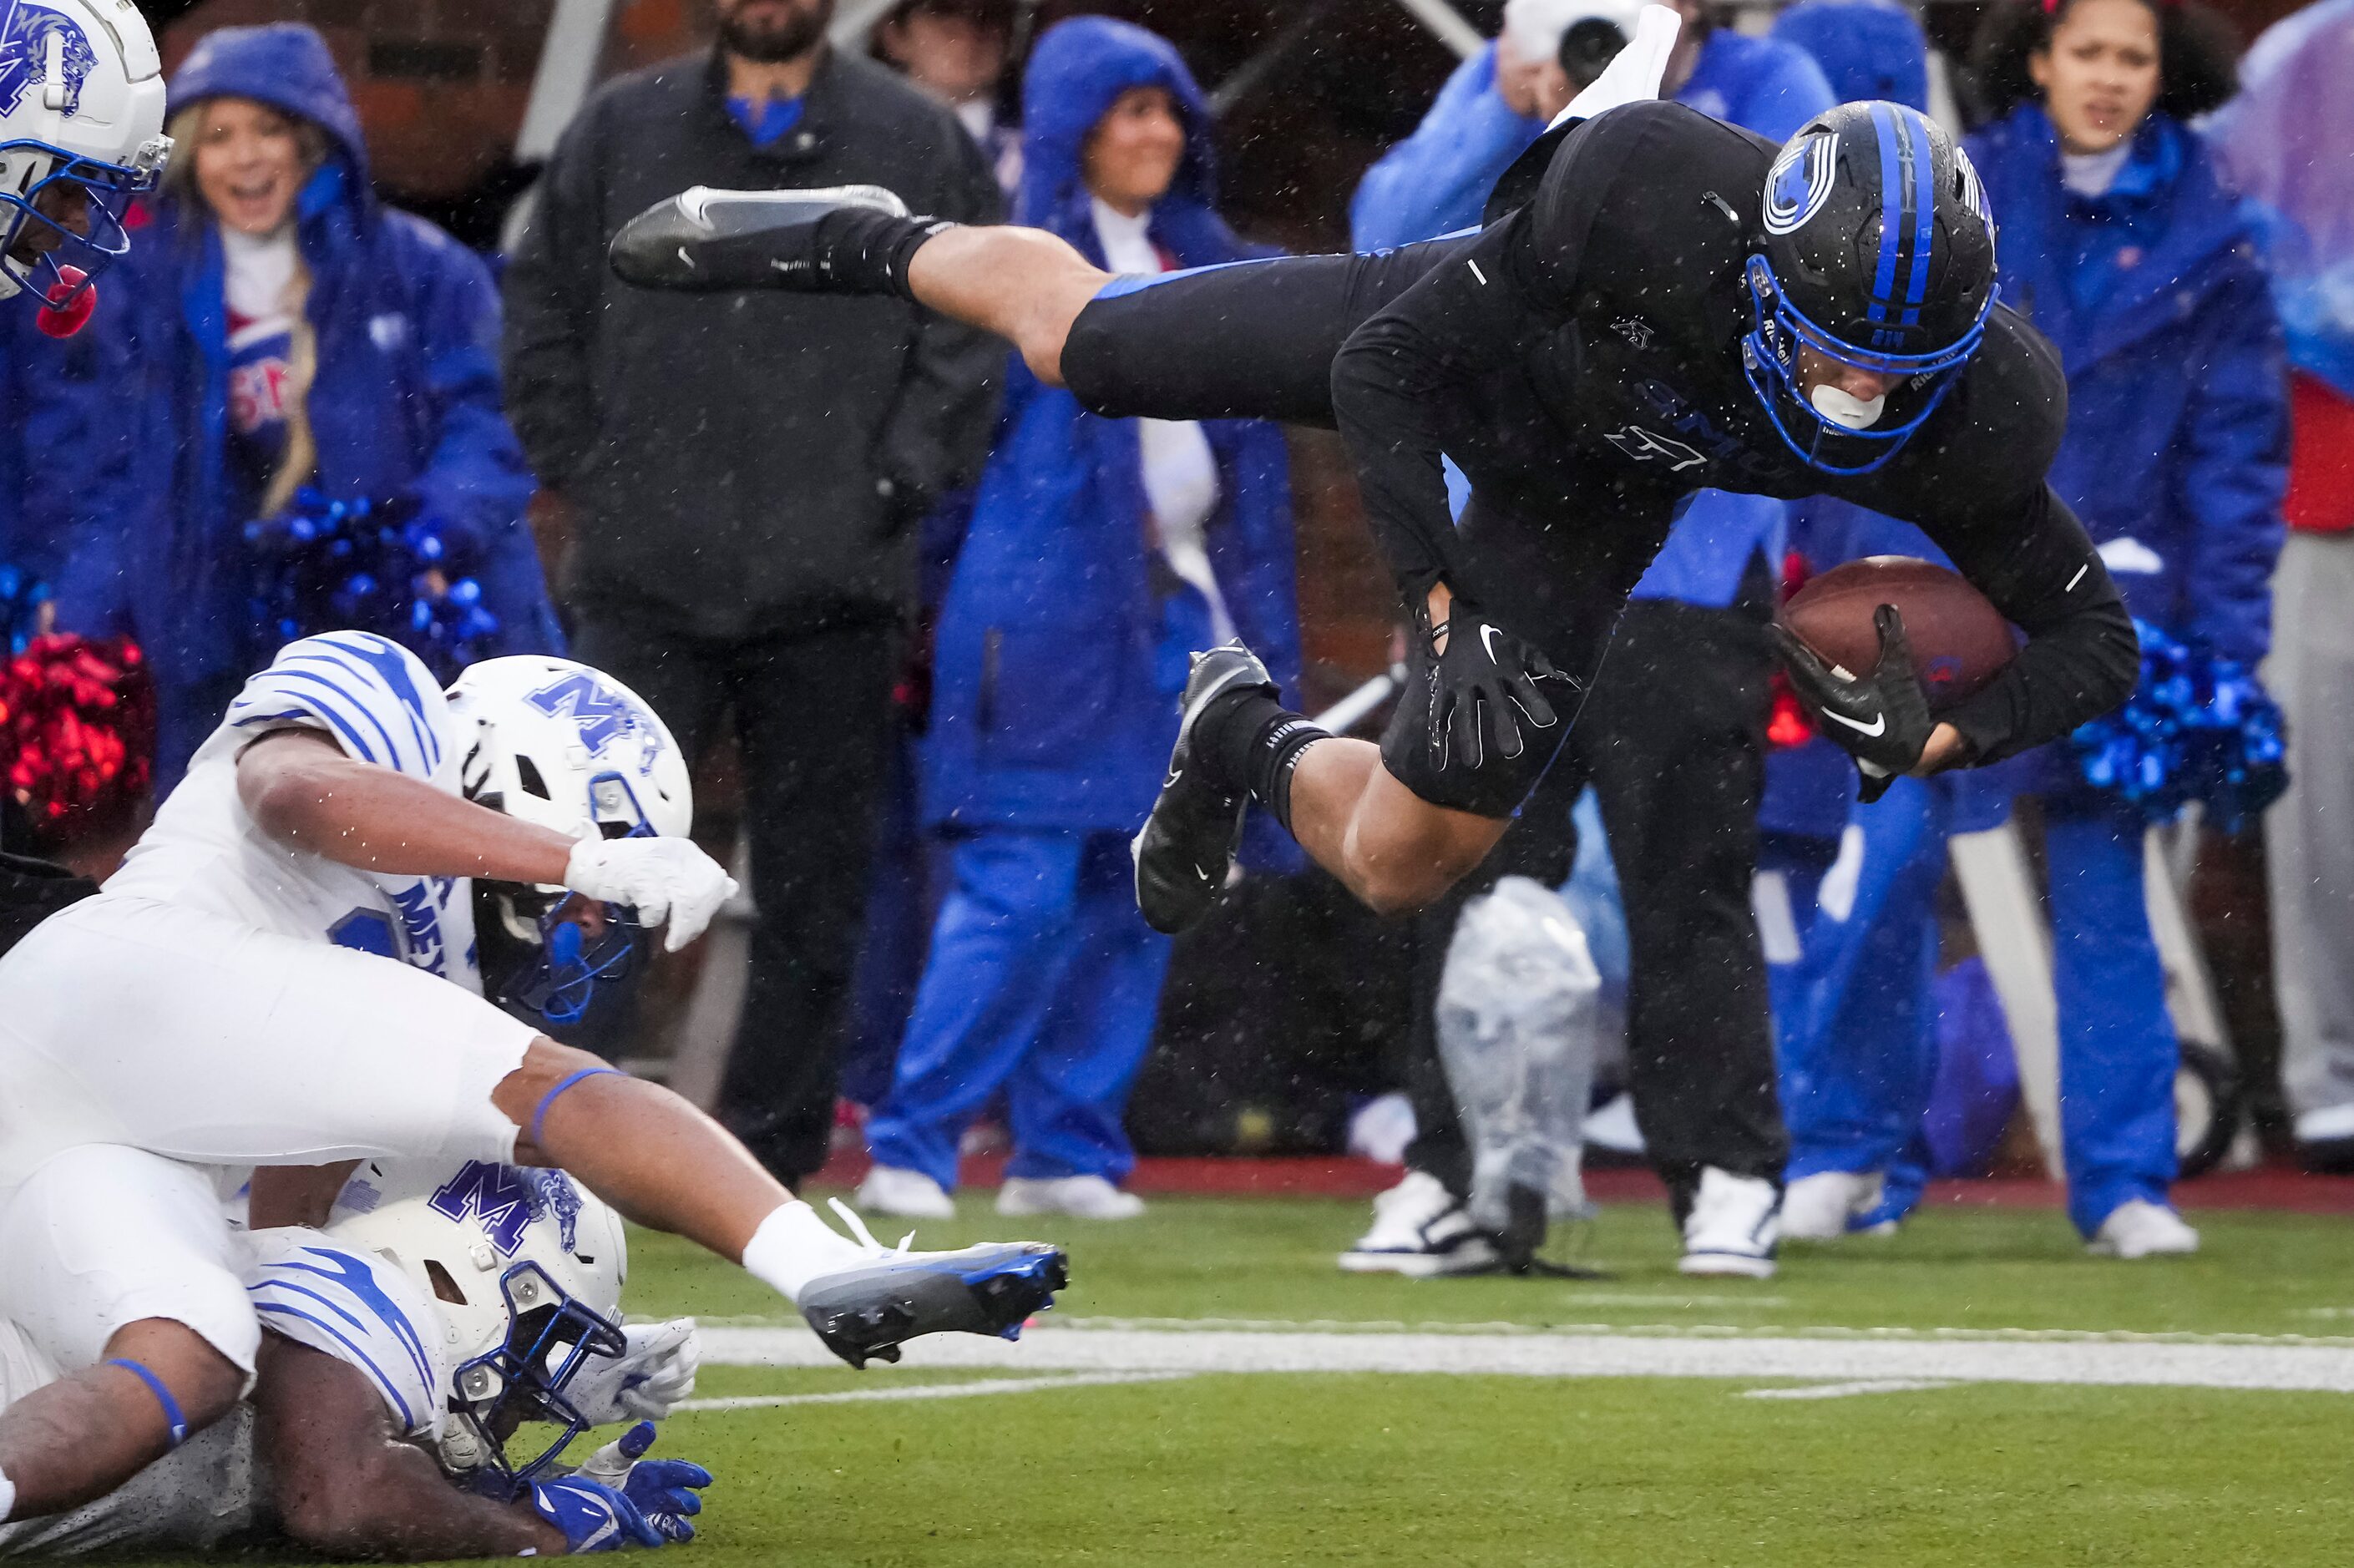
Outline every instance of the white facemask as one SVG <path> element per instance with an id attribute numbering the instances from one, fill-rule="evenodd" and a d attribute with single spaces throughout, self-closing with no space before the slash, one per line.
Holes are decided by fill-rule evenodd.
<path id="1" fill-rule="evenodd" d="M 1885 395 L 1862 401 L 1827 383 L 1813 388 L 1809 397 L 1812 406 L 1823 418 L 1845 429 L 1860 430 L 1868 429 L 1877 422 L 1883 409 Z"/>
<path id="2" fill-rule="evenodd" d="M 1815 387 L 1809 397 L 1812 408 L 1826 419 L 1845 429 L 1860 430 L 1868 429 L 1876 423 L 1884 408 L 1885 395 L 1867 400 L 1859 399 L 1829 384 Z"/>

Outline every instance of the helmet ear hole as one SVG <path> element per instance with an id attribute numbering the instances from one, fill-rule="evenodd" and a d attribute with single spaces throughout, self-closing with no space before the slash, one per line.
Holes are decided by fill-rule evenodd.
<path id="1" fill-rule="evenodd" d="M 468 1298 L 443 1265 L 438 1260 L 427 1259 L 424 1267 L 436 1297 L 446 1303 L 461 1306 L 468 1305 Z"/>

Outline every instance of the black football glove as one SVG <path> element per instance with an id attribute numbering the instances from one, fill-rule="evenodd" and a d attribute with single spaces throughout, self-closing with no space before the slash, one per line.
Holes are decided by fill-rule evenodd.
<path id="1" fill-rule="evenodd" d="M 1543 653 L 1489 620 L 1459 597 L 1452 599 L 1448 620 L 1431 625 L 1426 603 L 1415 606 L 1416 632 L 1425 650 L 1426 740 L 1437 766 L 1478 768 L 1489 757 L 1519 758 L 1528 746 L 1523 730 L 1551 730 L 1561 722 L 1538 683 L 1544 681 L 1568 682 Z"/>
<path id="2" fill-rule="evenodd" d="M 1884 794 L 1893 779 L 1917 765 L 1935 726 L 1925 691 L 1917 677 L 1901 614 L 1893 605 L 1881 605 L 1873 619 L 1880 639 L 1878 661 L 1870 673 L 1862 678 L 1843 678 L 1778 621 L 1771 630 L 1797 698 L 1817 719 L 1819 731 L 1855 758 L 1861 775 L 1861 800 L 1869 804 Z"/>

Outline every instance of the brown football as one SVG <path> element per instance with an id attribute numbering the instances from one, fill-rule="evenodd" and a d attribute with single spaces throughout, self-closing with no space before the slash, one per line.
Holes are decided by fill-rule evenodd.
<path id="1" fill-rule="evenodd" d="M 1862 675 L 1877 662 L 1879 641 L 1873 617 L 1879 605 L 1894 605 L 1902 615 L 1916 668 L 1934 711 L 1952 705 L 1988 686 L 2014 656 L 2019 642 L 2011 626 L 1985 597 L 1952 569 L 1913 556 L 1882 556 L 1850 561 L 1806 582 L 1782 609 L 1782 622 L 1815 652 L 1850 675 Z"/>

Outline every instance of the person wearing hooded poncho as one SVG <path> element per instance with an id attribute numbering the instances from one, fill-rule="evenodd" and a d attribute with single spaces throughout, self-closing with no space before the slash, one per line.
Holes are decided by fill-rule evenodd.
<path id="1" fill-rule="evenodd" d="M 30 524 L 63 542 L 57 588 L 58 626 L 95 637 L 128 632 L 143 645 L 158 683 L 157 794 L 167 791 L 247 675 L 279 642 L 248 606 L 255 563 L 246 524 L 286 516 L 305 486 L 339 501 L 408 498 L 449 546 L 451 579 L 473 575 L 500 629 L 480 655 L 560 651 L 561 641 L 524 512 L 535 485 L 501 408 L 498 294 L 484 263 L 440 229 L 374 197 L 358 119 L 323 38 L 306 26 L 217 29 L 198 45 L 170 80 L 169 105 L 179 152 L 122 270 L 126 285 L 77 339 L 21 351 L 58 360 L 27 415 L 57 473 L 77 475 L 74 484 L 38 487 L 25 499 Z"/>
<path id="2" fill-rule="evenodd" d="M 1170 944 L 1147 927 L 1132 902 L 1128 842 L 1150 811 L 1175 726 L 1188 651 L 1240 633 L 1290 686 L 1299 655 L 1286 446 L 1275 426 L 1253 420 L 1176 422 L 1103 418 L 1033 376 L 1014 360 L 1002 426 L 940 616 L 925 779 L 926 818 L 948 837 L 954 868 L 889 1095 L 868 1127 L 877 1170 L 861 1197 L 867 1207 L 920 1214 L 946 1210 L 963 1126 L 1003 1088 L 1015 1150 L 1002 1208 L 1119 1216 L 1141 1206 L 1113 1189 L 1133 1162 L 1121 1121 L 1128 1087 L 1148 1046 Z M 1239 240 L 1216 215 L 1209 117 L 1198 87 L 1170 44 L 1145 30 L 1102 17 L 1065 21 L 1042 38 L 1026 74 L 1021 222 L 1052 230 L 1110 270 L 1151 273 L 1265 255 Z"/>

